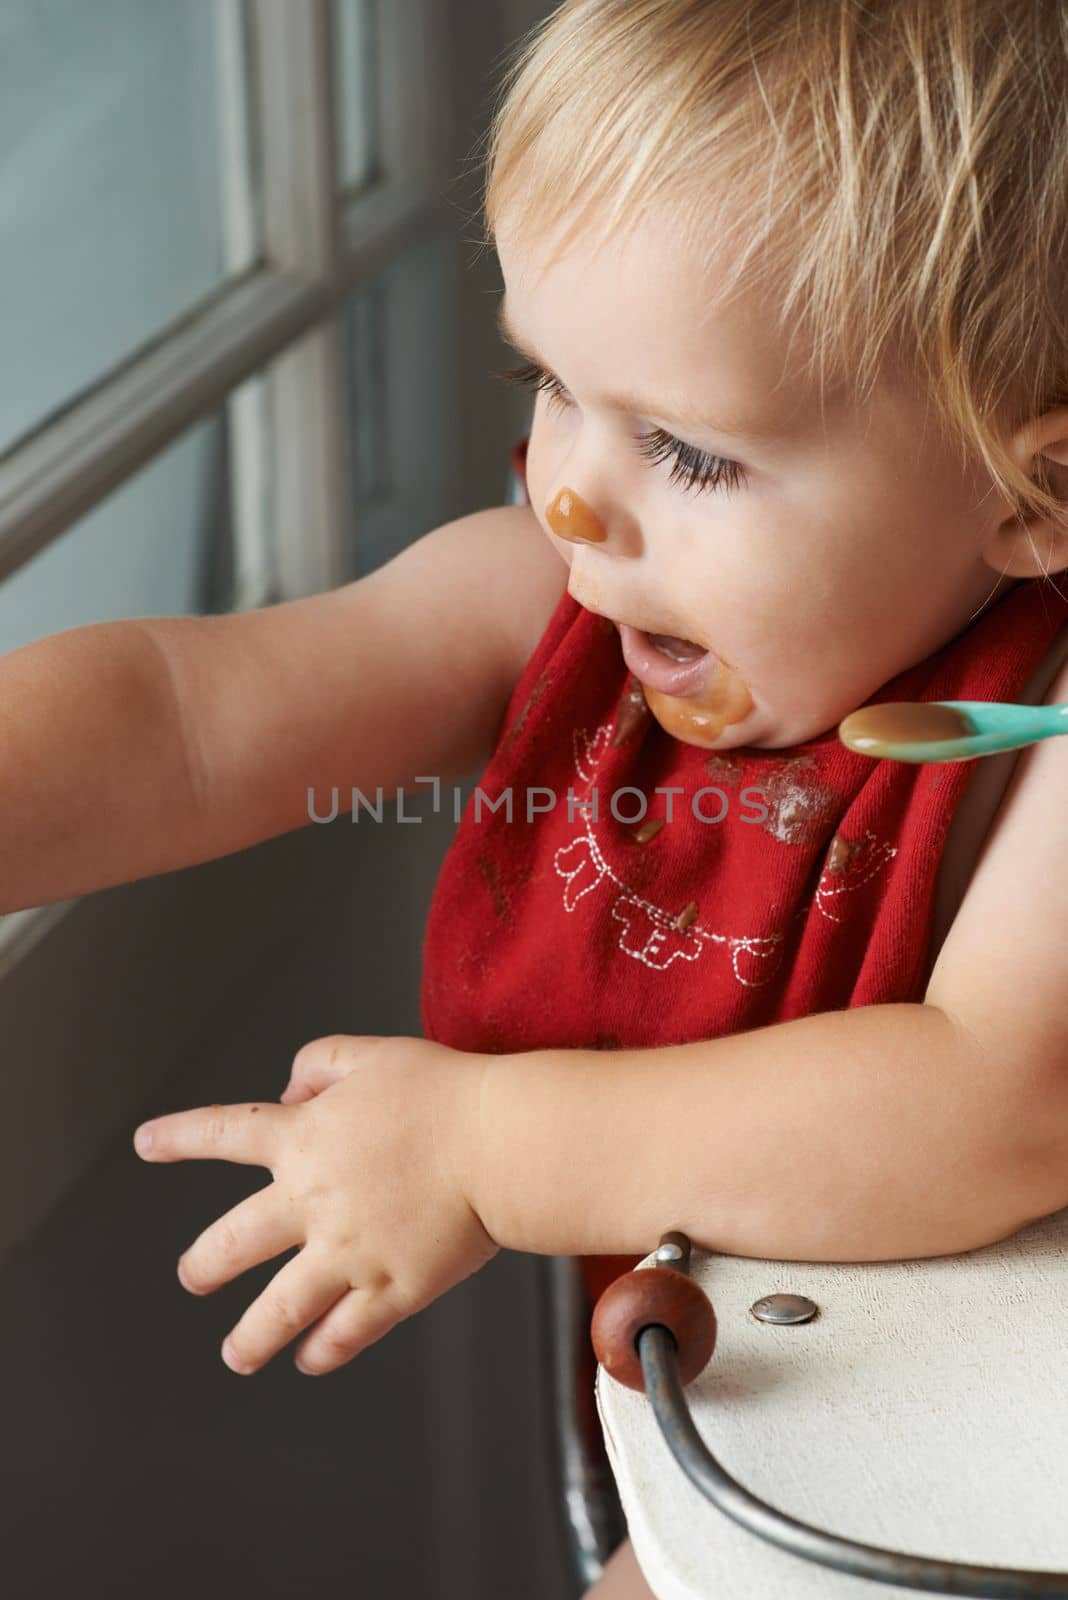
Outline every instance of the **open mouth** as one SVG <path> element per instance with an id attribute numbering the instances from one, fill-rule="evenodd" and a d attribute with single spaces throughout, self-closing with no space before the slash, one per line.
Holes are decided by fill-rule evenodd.
<path id="1" fill-rule="evenodd" d="M 695 660 L 707 653 L 706 648 L 693 641 L 673 635 L 644 633 L 644 638 L 656 651 L 672 660 L 683 662 Z"/>
<path id="2" fill-rule="evenodd" d="M 620 642 L 625 662 L 632 673 L 648 686 L 665 694 L 682 695 L 693 692 L 706 683 L 719 664 L 719 658 L 697 642 L 672 635 L 647 632 L 619 622 Z"/>

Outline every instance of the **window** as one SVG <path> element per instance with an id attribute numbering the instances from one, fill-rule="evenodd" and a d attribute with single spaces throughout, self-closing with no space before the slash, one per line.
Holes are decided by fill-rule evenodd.
<path id="1" fill-rule="evenodd" d="M 430 529 L 444 494 L 445 453 L 434 446 L 449 405 L 444 378 L 454 368 L 445 341 L 452 324 L 447 312 L 449 287 L 447 250 L 432 237 L 401 251 L 387 269 L 348 299 L 344 309 L 344 346 L 351 433 L 351 488 L 359 533 L 352 550 L 353 570 L 362 576 L 392 557 L 417 533 Z"/>
<path id="2" fill-rule="evenodd" d="M 381 158 L 379 144 L 378 5 L 382 0 L 336 0 L 336 89 L 337 101 L 338 175 L 343 188 L 352 190 L 372 182 L 379 171 Z"/>
<path id="3" fill-rule="evenodd" d="M 0 149 L 4 151 L 0 206 L 0 304 L 5 380 L 0 387 L 0 450 L 5 448 L 211 294 L 227 275 L 251 267 L 257 243 L 249 231 L 235 248 L 224 204 L 225 170 L 242 157 L 248 131 L 233 119 L 227 79 L 243 81 L 244 61 L 227 59 L 225 24 L 231 7 L 200 3 L 144 4 L 142 0 L 6 0 L 0 23 Z"/>
<path id="4" fill-rule="evenodd" d="M 0 132 L 5 159 L 0 211 L 0 651 L 93 619 L 258 606 L 331 588 L 372 567 L 436 523 L 444 474 L 434 435 L 444 402 L 441 233 L 450 229 L 438 112 L 445 61 L 442 9 L 431 0 L 100 0 L 6 0 L 0 11 Z M 52 906 L 0 918 L 0 961 L 7 964 L 58 912 Z M 417 440 L 419 471 L 408 466 Z"/>
<path id="5" fill-rule="evenodd" d="M 229 609 L 229 578 L 222 569 L 230 546 L 228 494 L 231 434 L 225 410 L 194 426 L 62 535 L 24 565 L 0 589 L 0 652 L 6 652 L 35 639 L 84 624 L 125 617 L 186 614 Z"/>

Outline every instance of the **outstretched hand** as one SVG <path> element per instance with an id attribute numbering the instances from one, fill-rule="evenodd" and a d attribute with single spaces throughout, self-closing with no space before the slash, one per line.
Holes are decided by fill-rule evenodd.
<path id="1" fill-rule="evenodd" d="M 311 1329 L 294 1355 L 299 1370 L 317 1375 L 336 1369 L 491 1259 L 499 1249 L 469 1201 L 479 1138 L 479 1095 L 485 1058 L 416 1038 L 336 1035 L 314 1040 L 298 1051 L 281 1103 L 261 1102 L 199 1108 L 159 1117 L 137 1128 L 134 1149 L 147 1161 L 219 1159 L 269 1168 L 275 1180 L 235 1206 L 202 1232 L 177 1263 L 179 1279 L 194 1294 L 210 1293 L 242 1272 L 297 1245 L 303 1248 L 283 1265 L 223 1342 L 222 1358 L 236 1373 L 255 1373 L 301 1331 Z"/>

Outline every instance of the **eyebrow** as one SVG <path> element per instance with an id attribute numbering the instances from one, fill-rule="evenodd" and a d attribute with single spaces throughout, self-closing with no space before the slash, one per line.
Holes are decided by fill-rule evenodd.
<path id="1" fill-rule="evenodd" d="M 767 428 L 759 429 L 743 421 L 703 418 L 684 407 L 678 407 L 670 401 L 660 403 L 628 393 L 601 394 L 600 398 L 609 405 L 634 414 L 658 418 L 684 430 L 700 429 L 739 439 L 745 442 L 758 442 L 768 437 L 773 430 Z M 496 320 L 498 332 L 516 351 L 547 371 L 553 371 L 524 336 L 513 326 L 507 309 L 506 296 L 502 296 L 497 309 Z"/>

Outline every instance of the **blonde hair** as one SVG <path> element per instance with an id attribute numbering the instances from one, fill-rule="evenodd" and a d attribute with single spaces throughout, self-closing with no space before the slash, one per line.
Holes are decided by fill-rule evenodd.
<path id="1" fill-rule="evenodd" d="M 689 244 L 716 251 L 718 284 L 724 239 L 731 241 L 727 294 L 744 282 L 772 285 L 784 333 L 806 332 L 822 395 L 829 370 L 864 395 L 888 362 L 902 358 L 966 457 L 976 451 L 1021 521 L 1028 512 L 1068 524 L 1039 457 L 1033 482 L 1008 451 L 1019 425 L 1068 400 L 1068 3 L 1064 0 L 567 0 L 522 37 L 506 65 L 484 147 L 484 245 L 491 244 L 506 213 L 517 238 L 531 244 L 551 233 L 562 250 L 579 234 L 588 247 L 635 225 L 649 206 L 668 208 Z"/>

